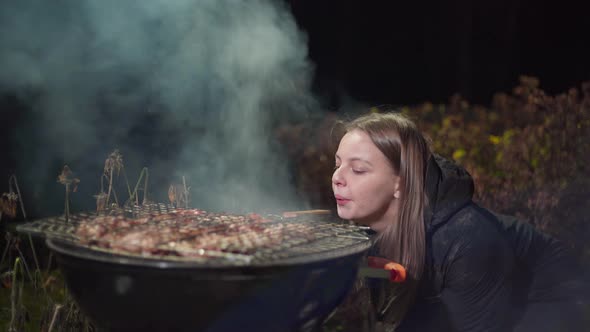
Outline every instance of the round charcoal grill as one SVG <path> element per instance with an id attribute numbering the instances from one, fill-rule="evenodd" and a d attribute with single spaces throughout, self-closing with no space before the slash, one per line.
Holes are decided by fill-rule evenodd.
<path id="1" fill-rule="evenodd" d="M 249 250 L 237 248 L 200 249 L 199 255 L 181 256 L 121 252 L 108 247 L 95 244 L 81 244 L 74 231 L 93 214 L 79 214 L 70 217 L 69 222 L 59 218 L 50 218 L 23 225 L 18 230 L 47 237 L 47 244 L 55 252 L 69 290 L 80 307 L 100 329 L 111 331 L 204 331 L 212 332 L 227 331 L 317 331 L 325 318 L 343 300 L 355 281 L 360 263 L 371 245 L 369 237 L 356 226 L 322 220 L 290 219 L 275 218 L 265 225 L 269 227 L 280 224 L 283 236 L 279 242 Z M 137 208 L 133 211 L 127 211 L 128 216 L 139 218 L 145 215 L 169 214 L 177 210 L 169 206 L 160 204 Z M 294 231 L 303 226 L 314 236 L 304 236 Z M 218 226 L 214 220 L 205 226 L 214 228 Z"/>

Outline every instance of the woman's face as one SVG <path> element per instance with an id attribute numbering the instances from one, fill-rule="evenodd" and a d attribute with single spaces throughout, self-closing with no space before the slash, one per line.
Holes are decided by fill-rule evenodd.
<path id="1" fill-rule="evenodd" d="M 335 158 L 335 169 L 332 179 L 332 185 L 337 204 L 338 214 L 341 218 L 354 221 L 368 226 L 377 231 L 382 231 L 387 225 L 395 220 L 399 209 L 400 185 L 400 180 L 388 159 L 374 144 L 368 134 L 360 130 L 352 130 L 345 135 L 340 142 Z"/>

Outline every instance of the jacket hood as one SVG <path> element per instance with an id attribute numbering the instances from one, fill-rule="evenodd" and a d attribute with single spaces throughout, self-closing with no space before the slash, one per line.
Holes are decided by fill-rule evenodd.
<path id="1" fill-rule="evenodd" d="M 426 193 L 428 200 L 424 215 L 427 232 L 445 222 L 456 212 L 466 204 L 472 200 L 474 189 L 474 183 L 470 174 L 462 167 L 436 154 L 432 154 L 427 165 L 425 187 Z"/>

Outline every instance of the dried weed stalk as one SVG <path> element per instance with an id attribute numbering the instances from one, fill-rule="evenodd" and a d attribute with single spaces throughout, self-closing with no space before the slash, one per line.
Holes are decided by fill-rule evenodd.
<path id="1" fill-rule="evenodd" d="M 117 148 L 112 152 L 111 152 L 105 161 L 104 166 L 103 173 L 101 176 L 101 188 L 99 193 L 95 195 L 97 209 L 97 213 L 107 210 L 116 209 L 120 207 L 118 197 L 114 185 L 115 176 L 119 176 L 122 172 L 129 197 L 125 202 L 125 206 L 135 205 L 139 207 L 139 191 L 144 190 L 142 204 L 147 203 L 147 191 L 149 176 L 148 169 L 144 167 L 140 173 L 139 178 L 132 192 L 124 166 L 123 157 Z M 108 183 L 108 187 L 105 192 L 105 182 Z M 111 204 L 111 194 L 112 194 L 114 202 Z M 140 186 L 143 180 L 143 187 Z"/>
<path id="2" fill-rule="evenodd" d="M 64 211 L 66 222 L 70 221 L 69 220 L 70 210 L 70 192 L 77 192 L 77 187 L 80 181 L 79 179 L 74 177 L 74 174 L 66 164 L 58 177 L 58 182 L 65 186 L 65 211 Z"/>
<path id="3" fill-rule="evenodd" d="M 0 216 L 5 215 L 11 218 L 15 218 L 17 213 L 17 204 L 18 198 L 17 194 L 13 192 L 3 193 L 0 197 Z"/>
<path id="4" fill-rule="evenodd" d="M 26 309 L 23 304 L 22 295 L 23 293 L 24 281 L 22 277 L 22 264 L 20 258 L 16 257 L 12 273 L 11 298 L 10 297 L 11 309 L 11 317 L 10 322 L 8 327 L 8 331 L 11 332 L 23 331 L 25 326 L 25 322 L 27 314 Z M 21 278 L 19 278 L 19 270 Z"/>
<path id="5" fill-rule="evenodd" d="M 142 205 L 147 204 L 147 192 L 149 176 L 148 168 L 144 167 L 140 173 L 138 180 L 134 188 L 133 192 L 131 192 L 127 204 L 134 204 L 135 206 L 139 206 L 139 191 L 143 189 L 143 194 Z M 143 188 L 139 188 L 141 183 L 143 179 L 144 185 L 143 183 Z"/>
<path id="6" fill-rule="evenodd" d="M 108 181 L 108 189 L 105 206 L 108 206 L 109 204 L 111 193 L 115 194 L 114 195 L 115 202 L 118 206 L 118 200 L 116 194 L 113 189 L 113 181 L 115 170 L 118 176 L 123 167 L 123 158 L 118 149 L 116 149 L 106 158 L 105 162 L 102 179 L 106 178 Z M 103 192 L 102 187 L 102 180 L 101 183 L 101 193 Z"/>
<path id="7" fill-rule="evenodd" d="M 0 196 L 0 221 L 3 214 L 4 214 L 11 218 L 16 218 L 17 212 L 17 207 L 19 201 L 24 220 L 26 220 L 26 213 L 24 207 L 22 198 L 19 186 L 15 175 L 11 175 L 8 181 L 9 191 L 4 193 Z"/>
<path id="8" fill-rule="evenodd" d="M 181 207 L 188 208 L 190 200 L 190 186 L 187 186 L 185 177 L 183 176 L 183 184 L 171 184 L 168 190 L 168 197 L 171 204 L 176 207 Z"/>

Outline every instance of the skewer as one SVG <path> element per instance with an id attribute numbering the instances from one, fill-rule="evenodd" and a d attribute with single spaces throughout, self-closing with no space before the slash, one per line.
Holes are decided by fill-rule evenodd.
<path id="1" fill-rule="evenodd" d="M 282 215 L 285 218 L 292 218 L 297 217 L 303 215 L 326 215 L 331 214 L 331 210 L 318 209 L 314 209 L 312 210 L 307 210 L 291 211 L 283 212 Z"/>

